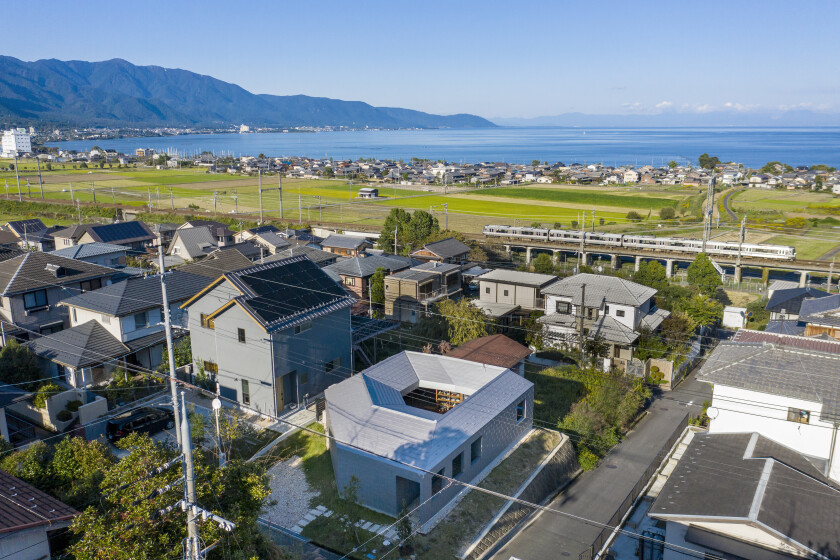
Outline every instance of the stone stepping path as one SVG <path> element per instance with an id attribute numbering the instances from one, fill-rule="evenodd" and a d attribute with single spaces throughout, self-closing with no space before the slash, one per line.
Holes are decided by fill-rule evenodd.
<path id="1" fill-rule="evenodd" d="M 290 531 L 300 534 L 304 527 L 319 517 L 330 517 L 335 513 L 322 505 L 320 505 L 308 511 L 305 516 L 294 525 Z M 357 527 L 375 534 L 378 534 L 390 541 L 395 541 L 397 538 L 396 530 L 390 526 L 385 526 L 362 520 L 356 523 Z"/>

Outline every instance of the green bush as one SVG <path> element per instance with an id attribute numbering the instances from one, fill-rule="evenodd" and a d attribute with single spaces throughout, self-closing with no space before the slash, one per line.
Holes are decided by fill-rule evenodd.
<path id="1" fill-rule="evenodd" d="M 72 419 L 73 415 L 70 411 L 65 409 L 58 412 L 56 416 L 57 420 L 62 421 L 68 421 Z"/>
<path id="2" fill-rule="evenodd" d="M 599 457 L 594 453 L 585 447 L 581 447 L 578 453 L 578 460 L 581 468 L 585 471 L 594 470 L 597 466 L 599 461 Z"/>
<path id="3" fill-rule="evenodd" d="M 82 402 L 78 400 L 74 400 L 68 402 L 65 408 L 67 410 L 71 412 L 77 412 L 82 405 Z"/>
<path id="4" fill-rule="evenodd" d="M 63 389 L 55 384 L 51 383 L 46 383 L 38 389 L 33 400 L 33 404 L 38 408 L 45 408 L 47 398 L 59 393 L 63 392 Z"/>

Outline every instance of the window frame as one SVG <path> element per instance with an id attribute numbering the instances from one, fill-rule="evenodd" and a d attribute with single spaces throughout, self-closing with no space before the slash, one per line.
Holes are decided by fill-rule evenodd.
<path id="1" fill-rule="evenodd" d="M 238 328 L 237 331 L 238 338 L 238 342 L 243 343 L 247 343 L 246 333 L 244 328 Z"/>
<path id="2" fill-rule="evenodd" d="M 147 310 L 132 314 L 132 318 L 134 323 L 135 330 L 140 330 L 144 328 L 148 328 L 150 326 L 149 321 L 149 314 Z M 138 326 L 137 317 L 142 315 L 144 318 L 142 326 Z"/>
<path id="3" fill-rule="evenodd" d="M 294 326 L 294 335 L 298 335 L 308 331 L 312 329 L 312 320 L 306 321 Z"/>
<path id="4" fill-rule="evenodd" d="M 356 277 L 346 276 L 344 278 L 344 285 L 354 287 L 356 286 Z"/>
<path id="5" fill-rule="evenodd" d="M 482 436 L 480 436 L 470 444 L 470 453 L 471 455 L 470 459 L 472 465 L 482 457 L 483 448 Z M 475 451 L 477 447 L 478 452 L 476 455 Z"/>
<path id="6" fill-rule="evenodd" d="M 452 460 L 452 479 L 458 476 L 464 472 L 464 467 L 463 463 L 464 455 L 464 451 L 460 451 Z M 455 468 L 457 464 L 457 469 Z"/>
<path id="7" fill-rule="evenodd" d="M 440 492 L 443 488 L 443 483 L 445 475 L 445 466 L 435 473 L 432 478 L 432 495 L 435 495 Z"/>
<path id="8" fill-rule="evenodd" d="M 797 408 L 793 407 L 788 407 L 787 421 L 788 421 L 800 424 L 810 425 L 810 419 L 811 411 Z"/>
<path id="9" fill-rule="evenodd" d="M 525 420 L 526 416 L 526 400 L 524 399 L 518 403 L 517 402 L 516 409 L 516 423 L 520 423 Z"/>
<path id="10" fill-rule="evenodd" d="M 250 406 L 250 391 L 249 380 L 245 379 L 241 379 L 242 404 Z"/>
<path id="11" fill-rule="evenodd" d="M 571 303 L 566 301 L 560 300 L 556 301 L 555 310 L 557 313 L 566 315 L 571 314 L 572 309 Z M 565 311 L 561 310 L 562 305 Z"/>
<path id="12" fill-rule="evenodd" d="M 80 293 L 83 293 L 99 289 L 102 287 L 102 278 L 92 278 L 80 282 Z M 99 285 L 94 285 L 95 282 Z"/>
<path id="13" fill-rule="evenodd" d="M 626 313 L 625 310 L 621 309 L 617 309 L 619 310 L 616 310 L 615 315 L 617 317 L 625 317 Z"/>
<path id="14" fill-rule="evenodd" d="M 205 373 L 208 372 L 215 374 L 213 375 L 218 375 L 218 364 L 211 361 L 206 360 L 202 362 Z"/>
<path id="15" fill-rule="evenodd" d="M 48 301 L 47 289 L 41 289 L 28 292 L 23 294 L 24 307 L 27 311 L 46 308 L 49 304 Z M 34 303 L 30 305 L 27 302 L 27 297 L 31 295 L 34 299 Z M 38 302 L 38 297 L 41 293 L 43 296 L 43 303 Z"/>

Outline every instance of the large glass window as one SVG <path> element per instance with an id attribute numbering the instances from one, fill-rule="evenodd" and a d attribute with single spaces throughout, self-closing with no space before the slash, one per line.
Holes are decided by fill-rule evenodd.
<path id="1" fill-rule="evenodd" d="M 46 290 L 39 290 L 37 291 L 31 292 L 24 294 L 24 301 L 25 309 L 31 309 L 36 308 L 43 307 L 47 306 L 47 295 Z"/>
<path id="2" fill-rule="evenodd" d="M 243 378 L 242 382 L 242 403 L 246 405 L 250 405 L 250 399 L 249 384 L 248 380 L 244 379 Z"/>
<path id="3" fill-rule="evenodd" d="M 569 302 L 557 301 L 556 304 L 556 312 L 563 314 L 569 314 L 571 311 L 571 306 Z"/>
<path id="4" fill-rule="evenodd" d="M 148 317 L 148 313 L 144 311 L 140 313 L 135 314 L 134 317 L 135 331 L 149 326 Z"/>
<path id="5" fill-rule="evenodd" d="M 80 285 L 81 292 L 85 292 L 101 288 L 102 286 L 100 277 L 93 279 L 81 282 Z"/>

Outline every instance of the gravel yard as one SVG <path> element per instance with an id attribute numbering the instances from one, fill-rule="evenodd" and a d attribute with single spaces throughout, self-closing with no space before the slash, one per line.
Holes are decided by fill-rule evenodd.
<path id="1" fill-rule="evenodd" d="M 266 505 L 263 510 L 263 516 L 271 522 L 286 528 L 291 528 L 310 511 L 310 499 L 317 496 L 317 492 L 312 491 L 306 481 L 306 477 L 302 468 L 302 461 L 300 457 L 295 456 L 288 460 L 277 463 L 268 470 L 271 492 L 270 501 L 275 501 L 275 505 Z"/>

